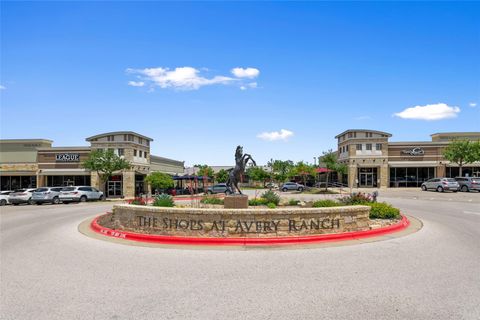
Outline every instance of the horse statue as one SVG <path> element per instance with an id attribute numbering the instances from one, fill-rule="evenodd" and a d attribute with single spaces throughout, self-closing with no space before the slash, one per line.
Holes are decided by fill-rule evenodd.
<path id="1" fill-rule="evenodd" d="M 243 194 L 238 186 L 239 181 L 240 183 L 241 176 L 245 171 L 245 167 L 250 160 L 256 167 L 256 163 L 253 159 L 250 154 L 243 154 L 243 146 L 237 146 L 235 154 L 235 160 L 236 164 L 234 168 L 229 172 L 229 176 L 226 184 L 228 189 L 231 194 L 235 194 L 235 189 L 238 190 L 239 194 Z"/>

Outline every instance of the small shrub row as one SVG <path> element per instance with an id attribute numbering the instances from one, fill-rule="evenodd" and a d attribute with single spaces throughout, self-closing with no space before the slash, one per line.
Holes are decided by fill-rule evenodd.
<path id="1" fill-rule="evenodd" d="M 267 202 L 268 203 L 273 203 L 277 206 L 280 202 L 280 197 L 278 194 L 271 190 L 268 190 L 261 195 L 261 198 L 265 199 Z"/>
<path id="2" fill-rule="evenodd" d="M 327 199 L 323 200 L 320 200 L 313 202 L 312 207 L 316 207 L 314 208 L 321 207 L 334 207 L 342 205 L 342 204 L 337 202 L 333 200 Z"/>
<path id="3" fill-rule="evenodd" d="M 395 219 L 400 218 L 400 210 L 386 203 L 379 203 L 374 202 L 370 203 L 366 203 L 371 207 L 370 214 L 370 219 Z"/>
<path id="4" fill-rule="evenodd" d="M 247 201 L 249 202 L 249 206 L 253 206 L 266 205 L 269 203 L 266 199 L 262 198 L 254 198 Z"/>
<path id="5" fill-rule="evenodd" d="M 300 200 L 292 199 L 290 199 L 288 203 L 290 206 L 297 206 L 300 202 Z"/>
<path id="6" fill-rule="evenodd" d="M 153 206 L 162 207 L 174 207 L 174 201 L 172 196 L 166 194 L 162 194 L 158 196 L 154 199 Z"/>
<path id="7" fill-rule="evenodd" d="M 344 205 L 360 205 L 364 204 L 373 203 L 373 199 L 370 196 L 363 193 L 357 193 L 341 198 L 339 201 Z"/>
<path id="8" fill-rule="evenodd" d="M 143 198 L 136 198 L 130 202 L 130 204 L 135 205 L 147 205 L 146 200 Z"/>

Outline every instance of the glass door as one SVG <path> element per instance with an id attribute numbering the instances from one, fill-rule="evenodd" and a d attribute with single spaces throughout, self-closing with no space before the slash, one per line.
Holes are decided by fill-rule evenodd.
<path id="1" fill-rule="evenodd" d="M 108 185 L 107 190 L 108 197 L 118 197 L 122 196 L 122 182 L 120 181 L 108 181 Z"/>

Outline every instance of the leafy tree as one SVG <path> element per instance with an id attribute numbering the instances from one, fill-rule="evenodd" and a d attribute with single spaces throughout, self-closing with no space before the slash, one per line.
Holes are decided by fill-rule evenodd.
<path id="1" fill-rule="evenodd" d="M 215 175 L 215 180 L 219 183 L 225 183 L 228 179 L 229 173 L 228 171 L 224 169 L 220 169 Z"/>
<path id="2" fill-rule="evenodd" d="M 294 163 L 290 160 L 283 161 L 281 160 L 276 160 L 268 164 L 272 169 L 275 180 L 279 182 L 285 182 L 289 176 L 290 170 L 294 167 Z"/>
<path id="3" fill-rule="evenodd" d="M 165 173 L 159 172 L 152 172 L 145 178 L 145 182 L 146 182 L 151 185 L 152 190 L 159 189 L 166 189 L 170 188 L 174 186 L 174 182 L 172 177 L 169 175 Z"/>
<path id="4" fill-rule="evenodd" d="M 320 159 L 321 162 L 324 163 L 327 169 L 332 171 L 336 171 L 337 173 L 346 174 L 347 172 L 347 165 L 338 163 L 337 154 L 337 153 L 333 151 L 331 149 L 323 153 L 323 155 Z M 330 171 L 327 171 L 326 188 L 324 189 L 328 190 L 328 185 L 330 173 Z"/>
<path id="5" fill-rule="evenodd" d="M 264 168 L 256 166 L 252 166 L 247 169 L 246 172 L 250 179 L 251 179 L 254 181 L 262 181 L 265 185 L 265 181 L 270 177 L 270 173 L 267 172 Z"/>
<path id="6" fill-rule="evenodd" d="M 82 164 L 83 167 L 92 171 L 96 171 L 99 176 L 100 180 L 100 189 L 104 189 L 105 184 L 112 175 L 117 171 L 126 170 L 131 168 L 131 164 L 125 159 L 120 157 L 113 152 L 113 150 L 108 150 L 98 149 L 92 151 L 89 156 Z"/>
<path id="7" fill-rule="evenodd" d="M 480 141 L 460 140 L 454 140 L 444 149 L 443 154 L 445 158 L 451 162 L 458 164 L 459 168 L 459 176 L 462 176 L 462 169 L 465 164 L 480 161 Z"/>
<path id="8" fill-rule="evenodd" d="M 196 175 L 202 177 L 206 176 L 207 177 L 211 179 L 213 179 L 215 174 L 213 169 L 207 165 L 196 165 L 194 166 L 198 168 L 198 171 L 196 171 Z"/>
<path id="9" fill-rule="evenodd" d="M 294 167 L 289 171 L 290 176 L 301 176 L 303 180 L 303 184 L 306 185 L 306 180 L 307 176 L 311 175 L 315 175 L 315 169 L 313 166 L 302 161 L 296 163 Z"/>

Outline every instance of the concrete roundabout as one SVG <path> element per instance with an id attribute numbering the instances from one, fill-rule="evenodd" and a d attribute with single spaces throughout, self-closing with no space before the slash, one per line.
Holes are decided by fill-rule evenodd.
<path id="1" fill-rule="evenodd" d="M 79 226 L 79 231 L 88 236 L 103 240 L 132 245 L 164 247 L 166 245 L 180 246 L 215 247 L 255 247 L 259 248 L 264 247 L 287 247 L 296 246 L 304 247 L 308 245 L 336 246 L 341 245 L 358 244 L 366 242 L 381 241 L 403 236 L 416 232 L 422 228 L 421 221 L 413 217 L 408 217 L 403 214 L 399 221 L 390 225 L 373 229 L 297 236 L 290 236 L 284 235 L 279 237 L 278 233 L 273 235 L 260 237 L 257 235 L 249 238 L 248 234 L 241 237 L 221 237 L 170 235 L 144 233 L 127 231 L 123 229 L 112 229 L 102 225 L 99 221 L 109 216 L 109 213 L 84 220 Z"/>

